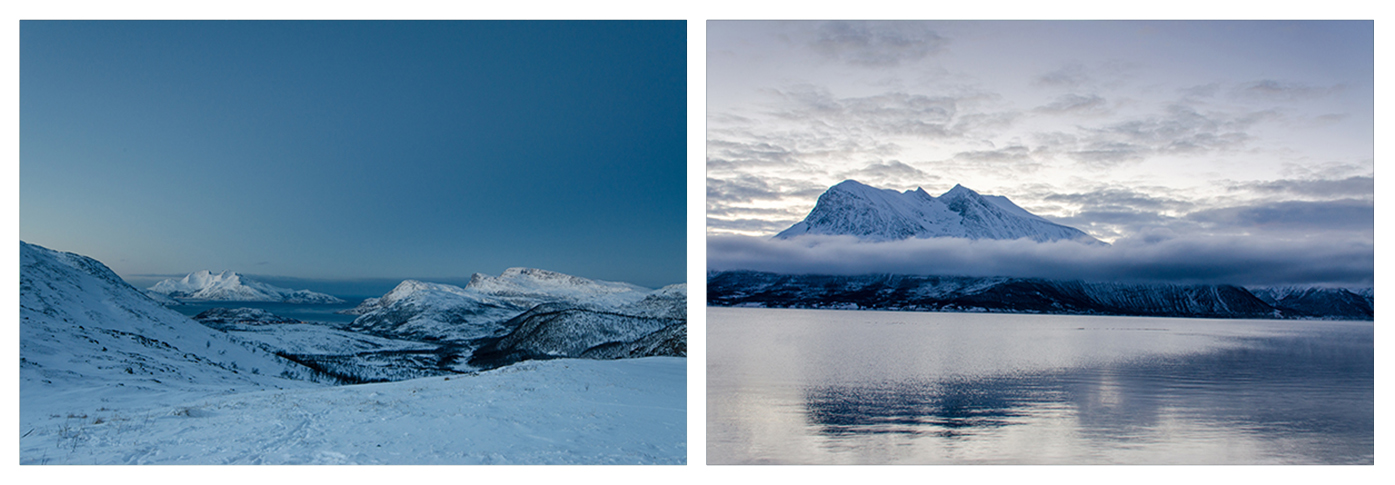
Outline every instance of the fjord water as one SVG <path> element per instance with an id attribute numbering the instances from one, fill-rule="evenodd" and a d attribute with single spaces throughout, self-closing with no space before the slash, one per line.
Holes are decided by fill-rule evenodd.
<path id="1" fill-rule="evenodd" d="M 345 297 L 346 302 L 337 304 L 310 304 L 275 302 L 241 301 L 186 301 L 182 304 L 167 307 L 191 318 L 212 308 L 253 308 L 265 310 L 279 316 L 297 319 L 309 323 L 325 323 L 333 325 L 345 325 L 354 321 L 357 316 L 334 313 L 339 311 L 351 309 L 357 306 L 365 297 Z"/>
<path id="2" fill-rule="evenodd" d="M 1373 323 L 1369 322 L 1187 319 L 1089 316 L 938 313 L 732 308 L 707 308 L 707 424 L 709 464 L 1373 464 Z"/>

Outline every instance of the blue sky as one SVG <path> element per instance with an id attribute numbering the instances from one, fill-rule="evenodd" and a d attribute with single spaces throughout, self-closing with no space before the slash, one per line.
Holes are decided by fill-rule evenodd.
<path id="1" fill-rule="evenodd" d="M 1367 21 L 712 21 L 707 23 L 706 204 L 709 267 L 804 272 L 999 272 L 1008 254 L 1021 275 L 1253 284 L 1316 283 L 1370 286 L 1374 272 L 1375 142 L 1374 23 Z M 804 218 L 824 190 L 846 178 L 897 191 L 921 188 L 937 196 L 959 183 L 980 193 L 1005 196 L 1024 209 L 1114 244 L 1110 249 L 1036 248 L 1029 250 L 986 243 L 962 250 L 927 241 L 856 250 L 832 243 L 817 249 L 767 238 Z M 1075 264 L 1083 250 L 1092 253 L 1089 271 Z"/>
<path id="2" fill-rule="evenodd" d="M 494 273 L 519 265 L 654 287 L 684 281 L 685 263 L 686 25 L 680 22 L 25 22 L 20 28 L 20 237 L 27 242 L 95 257 L 128 279 L 206 269 L 315 280 L 468 278 L 474 272 Z"/>

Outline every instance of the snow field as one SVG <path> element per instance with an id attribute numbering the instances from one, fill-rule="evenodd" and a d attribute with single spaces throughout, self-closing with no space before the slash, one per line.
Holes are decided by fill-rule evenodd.
<path id="1" fill-rule="evenodd" d="M 608 361 L 578 360 L 531 361 L 474 375 L 434 377 L 388 383 L 306 389 L 262 391 L 194 399 L 183 405 L 75 410 L 21 424 L 20 464 L 684 464 L 686 459 L 686 359 L 668 357 Z"/>

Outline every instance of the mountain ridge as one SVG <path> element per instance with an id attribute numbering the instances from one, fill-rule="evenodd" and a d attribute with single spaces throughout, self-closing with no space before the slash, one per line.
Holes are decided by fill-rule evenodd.
<path id="1" fill-rule="evenodd" d="M 1118 283 L 1003 277 L 970 277 L 886 274 L 853 276 L 817 275 L 789 275 L 749 271 L 726 271 L 708 275 L 708 304 L 714 306 L 747 306 L 777 308 L 840 309 L 1104 315 L 1200 318 L 1316 319 L 1373 320 L 1373 310 L 1359 294 L 1342 290 L 1346 294 L 1308 300 L 1279 297 L 1278 304 L 1271 304 L 1251 290 L 1234 285 Z"/>
<path id="2" fill-rule="evenodd" d="M 1091 244 L 1105 244 L 1080 230 L 1048 221 L 1023 209 L 1002 196 L 985 196 L 958 184 L 937 198 L 928 194 L 923 188 L 901 192 L 869 186 L 850 179 L 834 185 L 823 193 L 805 219 L 775 235 L 775 239 L 786 239 L 806 235 L 851 235 L 867 241 L 888 241 L 915 238 L 950 237 L 972 239 L 1029 239 L 1040 242 L 1068 240 Z"/>
<path id="3" fill-rule="evenodd" d="M 180 279 L 165 279 L 148 288 L 148 291 L 178 299 L 214 301 L 255 301 L 312 304 L 330 304 L 345 303 L 342 299 L 327 294 L 306 290 L 297 290 L 279 287 L 253 280 L 233 271 L 225 271 L 215 274 L 208 270 L 201 270 L 189 274 Z"/>

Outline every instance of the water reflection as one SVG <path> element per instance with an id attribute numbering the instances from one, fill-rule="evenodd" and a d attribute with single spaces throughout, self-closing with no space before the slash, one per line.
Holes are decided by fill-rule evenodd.
<path id="1" fill-rule="evenodd" d="M 1040 399 L 1029 385 L 998 379 L 985 379 L 974 381 L 924 382 L 917 381 L 893 382 L 870 386 L 816 385 L 806 389 L 804 403 L 810 424 L 817 427 L 819 433 L 832 436 L 878 433 L 916 435 L 931 434 L 942 437 L 953 437 L 971 433 L 974 428 L 991 428 L 1014 424 L 1014 419 L 1028 415 L 1023 410 L 1026 404 Z"/>
<path id="2" fill-rule="evenodd" d="M 1187 355 L 1155 357 L 1096 367 L 1088 365 L 1059 372 L 942 380 L 913 379 L 862 384 L 816 383 L 804 388 L 803 404 L 808 425 L 829 440 L 856 440 L 863 435 L 902 435 L 907 439 L 967 439 L 993 435 L 998 427 L 1033 424 L 1059 415 L 1059 409 L 1070 409 L 1076 432 L 1099 447 L 1124 447 L 1155 442 L 1177 418 L 1205 425 L 1205 432 L 1182 437 L 1187 440 L 1240 441 L 1258 436 L 1267 441 L 1315 444 L 1295 455 L 1279 457 L 1296 463 L 1371 463 L 1373 459 L 1373 346 L 1368 334 L 1328 334 L 1319 336 L 1236 338 L 1237 346 Z"/>
<path id="3" fill-rule="evenodd" d="M 1099 317 L 1060 317 L 725 309 L 708 309 L 708 463 L 937 463 L 1190 464 L 1373 463 L 1373 326 L 1329 322 L 1233 321 Z"/>

